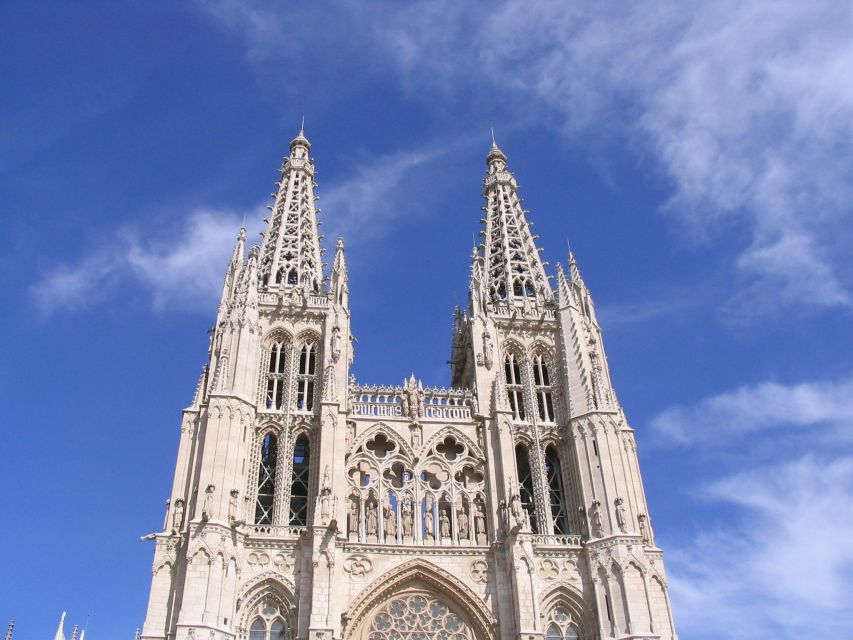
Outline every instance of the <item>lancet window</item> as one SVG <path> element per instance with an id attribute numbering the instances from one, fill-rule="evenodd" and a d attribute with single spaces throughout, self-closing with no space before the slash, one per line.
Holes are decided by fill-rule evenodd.
<path id="1" fill-rule="evenodd" d="M 294 526 L 307 526 L 308 520 L 308 506 L 310 475 L 310 444 L 307 435 L 301 435 L 295 440 L 293 451 L 291 489 L 290 494 L 289 525 Z"/>
<path id="2" fill-rule="evenodd" d="M 519 487 L 519 497 L 523 508 L 527 513 L 530 523 L 532 533 L 538 533 L 538 529 L 534 497 L 533 480 L 528 447 L 520 442 L 515 448 L 516 465 Z"/>
<path id="3" fill-rule="evenodd" d="M 255 515 L 255 524 L 272 525 L 275 496 L 275 484 L 277 464 L 277 439 L 274 434 L 268 433 L 263 438 L 261 444 Z"/>
<path id="4" fill-rule="evenodd" d="M 288 360 L 287 351 L 288 345 L 282 338 L 274 342 L 270 348 L 268 369 L 267 370 L 267 383 L 266 408 L 272 410 L 281 410 L 284 404 L 285 391 L 286 387 L 287 361 Z"/>
<path id="5" fill-rule="evenodd" d="M 300 411 L 313 411 L 316 382 L 316 371 L 317 349 L 316 343 L 312 342 L 307 342 L 300 348 L 296 382 L 296 409 Z"/>
<path id="6" fill-rule="evenodd" d="M 545 640 L 579 640 L 580 636 L 577 627 L 570 614 L 560 608 L 556 608 L 549 616 L 549 622 L 545 636 Z"/>
<path id="7" fill-rule="evenodd" d="M 515 353 L 508 353 L 505 359 L 504 368 L 505 382 L 509 404 L 515 420 L 525 421 L 525 413 L 523 387 L 521 372 L 521 364 Z"/>
<path id="8" fill-rule="evenodd" d="M 487 534 L 482 459 L 471 450 L 471 446 L 450 434 L 434 440 L 427 448 L 420 464 L 414 465 L 408 452 L 401 451 L 406 446 L 381 431 L 356 447 L 352 455 L 348 473 L 351 490 L 348 499 L 348 536 L 351 541 L 374 542 L 388 544 L 466 545 L 487 544 Z"/>
<path id="9" fill-rule="evenodd" d="M 545 459 L 545 468 L 548 488 L 550 508 L 555 535 L 568 534 L 569 530 L 562 474 L 562 468 L 558 451 L 554 445 L 550 445 L 546 448 Z"/>
<path id="10" fill-rule="evenodd" d="M 539 419 L 543 422 L 554 422 L 555 420 L 550 375 L 547 362 L 542 355 L 536 355 L 533 359 L 533 372 L 534 394 L 536 398 L 538 415 Z"/>
<path id="11" fill-rule="evenodd" d="M 257 614 L 250 626 L 249 636 L 249 640 L 287 640 L 288 636 L 286 623 L 280 612 L 278 604 L 274 602 L 264 602 L 258 606 Z"/>

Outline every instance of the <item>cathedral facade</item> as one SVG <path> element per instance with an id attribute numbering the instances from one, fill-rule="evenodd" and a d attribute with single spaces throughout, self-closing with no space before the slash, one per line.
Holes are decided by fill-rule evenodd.
<path id="1" fill-rule="evenodd" d="M 451 348 L 451 387 L 426 388 L 414 375 L 399 385 L 367 385 L 354 379 L 348 276 L 343 241 L 338 239 L 328 279 L 324 276 L 310 143 L 301 132 L 291 143 L 261 245 L 245 250 L 245 230 L 240 231 L 226 274 L 208 356 L 191 405 L 183 411 L 176 469 L 163 530 L 155 535 L 153 575 L 143 640 L 467 640 L 676 639 L 661 551 L 655 544 L 638 463 L 634 434 L 614 394 L 593 301 L 572 254 L 553 280 L 547 276 L 503 152 L 493 143 L 484 180 L 483 243 L 472 252 L 468 308 L 456 311 Z"/>

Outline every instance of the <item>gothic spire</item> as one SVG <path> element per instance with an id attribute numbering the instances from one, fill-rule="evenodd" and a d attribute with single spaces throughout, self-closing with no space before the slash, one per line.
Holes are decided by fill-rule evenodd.
<path id="1" fill-rule="evenodd" d="M 552 294 L 537 247 L 519 197 L 517 183 L 507 166 L 507 158 L 493 139 L 491 148 L 487 158 L 488 173 L 484 180 L 485 216 L 484 272 L 485 286 L 489 300 L 496 302 L 508 301 L 511 306 L 551 300 Z"/>
<path id="2" fill-rule="evenodd" d="M 286 288 L 299 287 L 315 293 L 320 293 L 323 278 L 317 219 L 315 206 L 314 183 L 315 168 L 310 157 L 311 145 L 301 128 L 299 134 L 290 142 L 290 155 L 285 159 L 275 201 L 261 247 L 259 274 L 264 286 L 270 288 Z"/>
<path id="3" fill-rule="evenodd" d="M 348 273 L 344 250 L 344 242 L 342 238 L 338 238 L 336 242 L 336 249 L 333 263 L 329 290 L 336 304 L 344 306 L 348 306 Z"/>
<path id="4" fill-rule="evenodd" d="M 64 629 L 64 622 L 66 617 L 66 613 L 67 612 L 63 611 L 59 623 L 58 628 L 55 635 L 54 640 L 65 640 Z"/>
<path id="5" fill-rule="evenodd" d="M 7 628 L 5 636 L 5 640 L 13 640 L 13 634 L 14 630 L 15 622 L 13 619 L 9 624 Z"/>

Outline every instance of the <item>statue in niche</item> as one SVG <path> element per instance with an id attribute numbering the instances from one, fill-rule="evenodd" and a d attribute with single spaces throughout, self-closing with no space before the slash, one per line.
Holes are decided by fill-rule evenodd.
<path id="1" fill-rule="evenodd" d="M 396 514 L 391 504 L 390 505 L 390 499 L 385 504 L 383 508 L 384 525 L 386 540 L 392 542 L 396 540 Z"/>
<path id="2" fill-rule="evenodd" d="M 346 433 L 346 445 L 347 449 L 349 449 L 355 437 L 355 431 L 356 427 L 354 422 L 347 422 Z"/>
<path id="3" fill-rule="evenodd" d="M 451 526 L 450 519 L 447 513 L 447 509 L 439 509 L 439 516 L 440 534 L 442 539 L 451 537 Z"/>
<path id="4" fill-rule="evenodd" d="M 579 519 L 581 523 L 582 532 L 584 536 L 589 537 L 589 529 L 588 522 L 586 516 L 586 510 L 583 506 L 579 506 L 578 511 Z"/>
<path id="5" fill-rule="evenodd" d="M 493 351 L 494 349 L 490 334 L 486 329 L 483 335 L 483 355 L 484 363 L 487 369 L 491 369 L 493 362 Z"/>
<path id="6" fill-rule="evenodd" d="M 412 448 L 416 451 L 420 448 L 422 443 L 421 436 L 421 430 L 420 425 L 414 424 L 410 426 L 411 444 Z"/>
<path id="7" fill-rule="evenodd" d="M 601 537 L 603 534 L 603 527 L 600 509 L 600 502 L 596 500 L 592 504 L 589 510 L 589 516 L 591 527 L 593 537 Z"/>
<path id="8" fill-rule="evenodd" d="M 527 521 L 526 518 L 526 512 L 521 503 L 520 496 L 518 493 L 512 495 L 510 503 L 510 510 L 513 520 L 514 526 L 518 528 L 518 530 L 524 530 Z"/>
<path id="9" fill-rule="evenodd" d="M 407 497 L 402 504 L 402 524 L 403 536 L 406 537 L 411 538 L 413 534 L 413 512 L 411 500 Z"/>
<path id="10" fill-rule="evenodd" d="M 213 498 L 215 491 L 215 485 L 209 484 L 206 489 L 206 493 L 203 504 L 202 511 L 202 520 L 205 521 L 209 520 L 211 516 L 211 511 L 213 503 Z"/>
<path id="11" fill-rule="evenodd" d="M 230 490 L 229 504 L 228 517 L 232 527 L 235 526 L 244 524 L 244 521 L 239 519 L 238 508 L 238 502 L 239 490 L 235 489 Z"/>
<path id="12" fill-rule="evenodd" d="M 469 536 L 469 530 L 468 513 L 464 501 L 461 501 L 457 509 L 457 525 L 459 538 L 467 540 Z"/>
<path id="13" fill-rule="evenodd" d="M 639 528 L 641 536 L 642 536 L 643 544 L 647 546 L 651 546 L 652 542 L 651 540 L 650 529 L 648 525 L 647 516 L 644 514 L 638 514 L 638 520 Z"/>
<path id="14" fill-rule="evenodd" d="M 426 539 L 429 540 L 433 540 L 434 536 L 433 519 L 433 501 L 431 495 L 427 495 L 425 503 L 424 519 Z"/>
<path id="15" fill-rule="evenodd" d="M 498 510 L 501 523 L 503 530 L 508 533 L 510 528 L 509 513 L 507 505 L 505 500 L 500 500 L 498 506 Z M 478 503 L 478 512 L 481 505 Z"/>
<path id="16" fill-rule="evenodd" d="M 179 533 L 183 528 L 184 524 L 185 502 L 183 499 L 179 498 L 174 502 L 173 524 L 172 529 L 173 533 Z"/>
<path id="17" fill-rule="evenodd" d="M 358 534 L 359 517 L 357 500 L 354 498 L 349 501 L 348 518 L 348 534 L 357 536 Z"/>
<path id="18" fill-rule="evenodd" d="M 366 517 L 367 533 L 368 535 L 377 536 L 378 532 L 378 519 L 375 502 L 371 499 L 366 504 Z"/>
<path id="19" fill-rule="evenodd" d="M 626 508 L 625 510 L 622 497 L 617 497 L 614 502 L 616 519 L 619 530 L 623 533 L 627 531 Z"/>
<path id="20" fill-rule="evenodd" d="M 337 363 L 339 359 L 341 352 L 341 343 L 340 328 L 336 322 L 332 330 L 331 343 L 331 355 L 333 362 Z"/>
<path id="21" fill-rule="evenodd" d="M 481 536 L 485 537 L 486 533 L 486 519 L 484 511 L 484 505 L 480 502 L 476 502 L 475 523 L 475 527 L 478 538 Z"/>

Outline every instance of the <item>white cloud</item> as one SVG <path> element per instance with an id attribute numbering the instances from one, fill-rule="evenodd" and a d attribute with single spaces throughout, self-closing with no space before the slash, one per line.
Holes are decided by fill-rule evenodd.
<path id="1" fill-rule="evenodd" d="M 853 621 L 849 595 L 853 587 L 853 467 L 853 457 L 819 460 L 809 457 L 731 475 L 705 488 L 704 497 L 729 508 L 722 512 L 732 514 L 724 529 L 704 531 L 686 547 L 667 545 L 671 596 L 681 638 L 724 638 L 736 640 L 769 636 L 782 639 L 847 637 Z"/>
<path id="2" fill-rule="evenodd" d="M 170 237 L 145 237 L 137 229 L 123 229 L 104 246 L 97 249 L 77 264 L 56 265 L 31 287 L 31 292 L 39 309 L 47 314 L 63 310 L 79 310 L 98 304 L 121 290 L 143 291 L 150 295 L 154 308 L 169 306 L 185 309 L 212 308 L 220 291 L 226 265 L 241 223 L 242 213 L 199 208 L 189 215 L 180 229 Z M 260 212 L 253 211 L 246 217 L 254 228 L 261 219 Z"/>
<path id="3" fill-rule="evenodd" d="M 733 317 L 750 317 L 785 307 L 802 309 L 852 307 L 853 272 L 847 261 L 853 193 L 853 88 L 849 71 L 853 66 L 853 5 L 828 1 L 810 2 L 620 3 L 589 5 L 541 0 L 509 0 L 491 5 L 488 12 L 447 0 L 426 6 L 381 2 L 340 3 L 333 18 L 316 7 L 281 10 L 269 2 L 238 3 L 223 1 L 202 4 L 219 23 L 244 32 L 251 55 L 281 56 L 280 44 L 303 37 L 338 39 L 345 32 L 349 54 L 339 61 L 356 69 L 398 69 L 403 88 L 445 110 L 445 98 L 492 96 L 493 109 L 513 122 L 557 118 L 567 136 L 594 149 L 609 139 L 625 140 L 643 162 L 651 158 L 670 180 L 673 189 L 666 209 L 694 241 L 726 240 L 738 256 L 731 265 L 736 280 L 726 312 Z M 290 29 L 290 23 L 303 25 L 303 32 Z M 296 47 L 284 55 L 300 55 Z"/>
<path id="4" fill-rule="evenodd" d="M 766 382 L 752 386 L 745 386 L 707 398 L 691 406 L 675 406 L 662 411 L 650 421 L 651 427 L 667 441 L 683 445 L 713 445 L 721 448 L 738 445 L 745 438 L 761 432 L 832 426 L 845 427 L 849 438 L 853 428 L 853 378 L 834 381 L 805 382 L 793 385 L 785 385 L 774 382 Z M 844 430 L 838 429 L 833 432 L 839 434 Z"/>

